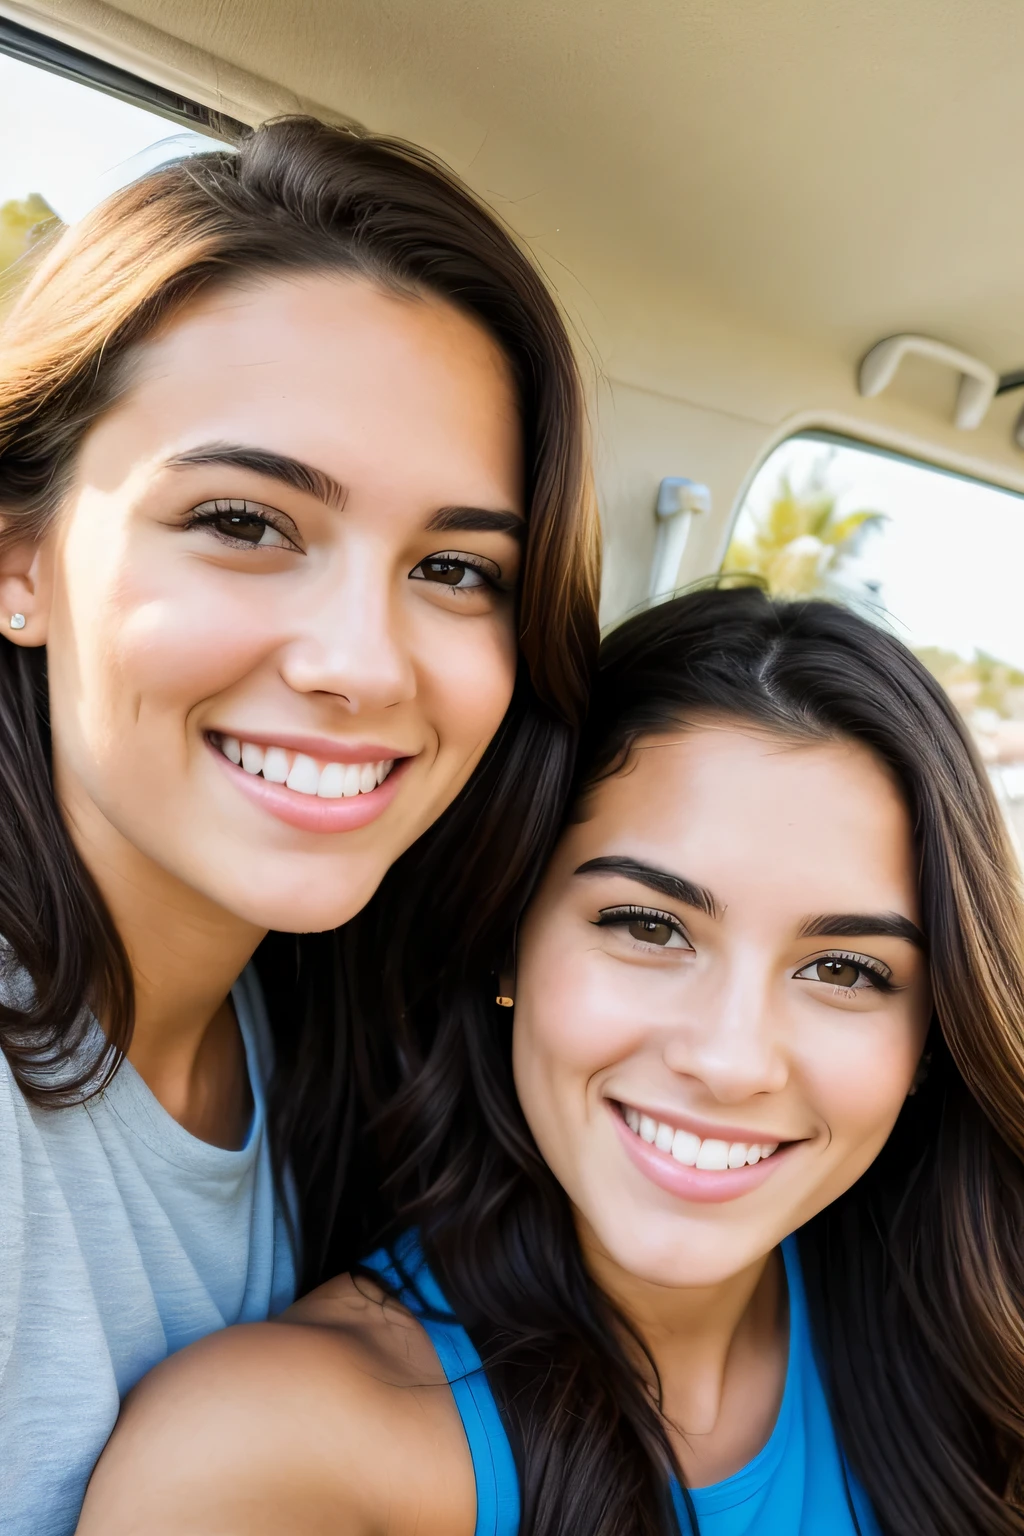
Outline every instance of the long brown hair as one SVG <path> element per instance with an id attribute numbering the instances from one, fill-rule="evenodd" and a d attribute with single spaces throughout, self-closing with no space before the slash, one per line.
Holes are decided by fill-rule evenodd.
<path id="1" fill-rule="evenodd" d="M 709 714 L 753 722 L 790 740 L 858 740 L 889 767 L 902 789 L 913 827 L 934 1005 L 923 1084 L 907 1101 L 888 1142 L 869 1172 L 798 1234 L 814 1335 L 842 1447 L 888 1536 L 1019 1536 L 1024 1527 L 1024 910 L 1019 869 L 987 778 L 960 718 L 934 679 L 901 643 L 848 611 L 820 602 L 776 603 L 756 589 L 699 591 L 632 618 L 606 640 L 581 753 L 581 791 L 621 765 L 633 741 Z M 518 1457 L 523 1496 L 522 1536 L 663 1536 L 677 1529 L 666 1488 L 673 1457 L 660 1415 L 621 1342 L 623 1327 L 583 1267 L 568 1199 L 540 1156 L 515 1097 L 508 1016 L 480 995 L 444 1021 L 421 1073 L 396 1099 L 384 1124 L 401 1224 L 418 1224 L 431 1265 L 485 1360 Z"/>
<path id="2" fill-rule="evenodd" d="M 83 435 L 130 384 L 135 351 L 203 290 L 296 270 L 336 271 L 407 293 L 438 295 L 482 322 L 504 352 L 514 376 L 521 416 L 528 526 L 519 609 L 520 670 L 509 712 L 475 776 L 440 822 L 403 858 L 353 932 L 303 938 L 271 934 L 258 953 L 277 1038 L 278 1072 L 271 1098 L 273 1152 L 296 1188 L 310 1280 L 344 1259 L 370 1217 L 375 1174 L 354 1188 L 346 1157 L 357 1152 L 367 1099 L 385 1095 L 416 1047 L 457 940 L 462 971 L 479 965 L 480 938 L 505 925 L 536 874 L 558 822 L 597 645 L 598 540 L 581 385 L 566 329 L 543 280 L 500 222 L 441 163 L 408 144 L 294 117 L 260 128 L 236 151 L 213 151 L 156 170 L 119 192 L 57 241 L 0 329 L 0 508 L 5 542 L 38 539 L 59 510 Z M 122 944 L 66 831 L 51 790 L 45 652 L 0 646 L 0 933 L 35 985 L 26 1008 L 0 1007 L 0 1043 L 24 1092 L 43 1105 L 99 1087 L 124 1056 L 132 1030 L 132 975 Z M 109 1040 L 105 1057 L 62 1073 L 59 1093 L 45 1068 L 71 1059 L 83 1036 L 88 1006 L 100 1013 Z"/>

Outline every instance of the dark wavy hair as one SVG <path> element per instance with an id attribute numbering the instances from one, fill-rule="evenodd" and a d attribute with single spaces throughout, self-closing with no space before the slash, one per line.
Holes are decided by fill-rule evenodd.
<path id="1" fill-rule="evenodd" d="M 458 800 L 392 869 L 368 909 L 343 930 L 318 936 L 269 935 L 256 955 L 276 1036 L 277 1072 L 269 1100 L 272 1150 L 296 1189 L 307 1284 L 355 1260 L 375 1220 L 379 1178 L 360 1132 L 366 1116 L 417 1063 L 438 1011 L 466 978 L 479 979 L 481 960 L 522 903 L 557 830 L 597 647 L 598 539 L 581 384 L 565 325 L 539 274 L 500 222 L 440 163 L 412 145 L 295 117 L 264 126 L 235 150 L 215 150 L 156 170 L 118 193 L 56 242 L 0 330 L 0 541 L 38 539 L 58 512 L 83 435 L 129 385 L 136 350 L 198 295 L 216 286 L 303 270 L 345 273 L 403 293 L 437 295 L 481 322 L 501 348 L 513 374 L 521 417 L 527 522 L 524 572 L 518 602 L 520 665 L 510 708 L 491 747 Z M 45 652 L 0 643 L 0 932 L 35 983 L 35 998 L 25 1010 L 0 1005 L 0 1043 L 25 1094 L 43 1106 L 102 1087 L 125 1055 L 133 1025 L 132 973 L 120 938 L 67 833 L 52 791 Z M 108 1040 L 106 1056 L 55 1084 L 38 1068 L 55 1060 L 74 1063 L 89 1006 L 102 1017 Z"/>
<path id="2" fill-rule="evenodd" d="M 927 1075 L 870 1171 L 798 1235 L 815 1339 L 840 1441 L 888 1536 L 1007 1536 L 1024 1531 L 1024 916 L 1018 867 L 987 778 L 961 720 L 935 680 L 900 642 L 847 610 L 820 602 L 781 603 L 747 589 L 697 591 L 632 618 L 606 640 L 579 764 L 579 793 L 621 767 L 636 739 L 709 717 L 742 719 L 796 741 L 855 740 L 888 766 L 901 787 L 913 829 L 934 1004 Z M 408 1082 L 383 1121 L 400 1226 L 419 1225 L 429 1263 L 481 1352 L 517 1457 L 522 1489 L 522 1536 L 663 1536 L 677 1529 L 668 1494 L 668 1472 L 678 1473 L 658 1410 L 621 1341 L 625 1326 L 584 1269 L 567 1198 L 539 1154 L 517 1102 L 512 1072 L 510 1016 L 493 1003 L 493 990 L 462 1001 L 444 1020 L 418 1074 Z"/>

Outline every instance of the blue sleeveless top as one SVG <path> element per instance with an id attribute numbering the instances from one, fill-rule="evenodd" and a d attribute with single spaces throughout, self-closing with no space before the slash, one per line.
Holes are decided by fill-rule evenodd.
<path id="1" fill-rule="evenodd" d="M 812 1347 L 803 1282 L 795 1237 L 782 1244 L 789 1295 L 789 1349 L 785 1388 L 775 1428 L 762 1450 L 737 1473 L 715 1484 L 689 1490 L 701 1536 L 864 1536 L 882 1536 L 865 1494 L 845 1464 L 836 1439 Z M 511 1448 L 478 1354 L 467 1333 L 457 1320 L 425 1261 L 415 1232 L 408 1232 L 392 1252 L 380 1251 L 365 1262 L 419 1319 L 435 1349 L 461 1417 L 473 1462 L 477 1494 L 476 1536 L 518 1536 L 520 1513 L 518 1476 Z M 695 1536 L 680 1488 L 673 1480 L 672 1495 L 681 1533 Z M 446 1320 L 424 1316 L 424 1304 Z M 410 1289 L 396 1267 L 395 1260 L 415 1289 Z"/>

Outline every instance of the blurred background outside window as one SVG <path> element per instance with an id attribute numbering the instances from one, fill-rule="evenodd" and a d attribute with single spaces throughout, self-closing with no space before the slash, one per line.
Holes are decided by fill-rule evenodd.
<path id="1" fill-rule="evenodd" d="M 812 433 L 785 442 L 769 457 L 755 478 L 741 508 L 723 564 L 725 573 L 754 573 L 778 596 L 824 596 L 844 601 L 890 629 L 915 651 L 955 702 L 973 734 L 1020 849 L 1024 847 L 1024 609 L 1020 585 L 1024 562 L 1024 498 L 917 462 Z"/>
<path id="2" fill-rule="evenodd" d="M 212 148 L 215 141 L 100 91 L 0 54 L 0 269 L 0 308 L 10 301 L 47 236 L 77 219 L 111 192 L 156 165 L 185 154 Z"/>

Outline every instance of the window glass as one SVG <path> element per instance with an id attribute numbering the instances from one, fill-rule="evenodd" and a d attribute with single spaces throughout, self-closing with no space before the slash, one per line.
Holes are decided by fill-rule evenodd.
<path id="1" fill-rule="evenodd" d="M 1024 497 L 899 457 L 814 434 L 788 440 L 769 457 L 755 478 L 741 508 L 724 561 L 725 572 L 755 572 L 779 595 L 820 595 L 845 600 L 891 628 L 912 647 L 947 690 L 971 727 L 1019 845 L 1024 848 L 1024 565 Z"/>
<path id="2" fill-rule="evenodd" d="M 25 273 L 33 248 L 42 233 L 54 228 L 53 220 L 71 224 L 111 192 L 153 166 L 186 153 L 209 149 L 216 141 L 177 126 L 154 113 L 0 53 L 0 306 L 6 301 Z"/>

